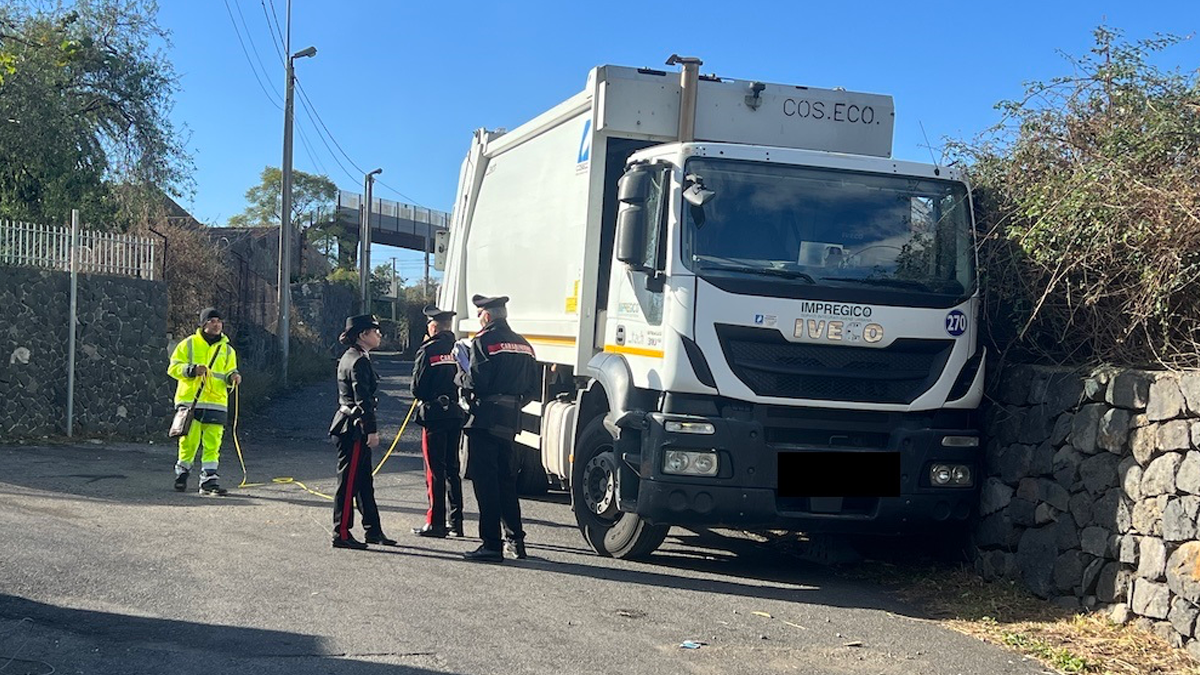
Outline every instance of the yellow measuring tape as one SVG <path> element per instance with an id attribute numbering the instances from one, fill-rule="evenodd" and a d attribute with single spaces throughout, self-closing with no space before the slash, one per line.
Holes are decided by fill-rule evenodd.
<path id="1" fill-rule="evenodd" d="M 243 480 L 236 488 L 247 488 L 263 486 L 269 483 L 249 483 L 239 438 L 237 432 L 238 418 L 240 411 L 239 385 L 234 385 L 235 400 L 234 417 L 232 426 L 234 443 L 243 473 Z M 393 452 L 409 422 L 417 404 L 415 398 L 390 448 L 372 472 L 372 476 L 376 475 Z M 332 501 L 334 497 L 310 488 L 303 483 L 289 476 L 271 478 L 271 484 L 294 484 L 311 494 Z"/>

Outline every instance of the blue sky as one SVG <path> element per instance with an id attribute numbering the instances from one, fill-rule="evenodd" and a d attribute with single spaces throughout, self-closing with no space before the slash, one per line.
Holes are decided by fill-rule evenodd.
<path id="1" fill-rule="evenodd" d="M 1005 3 L 927 2 L 707 2 L 422 2 L 394 0 L 319 1 L 293 0 L 292 51 L 316 45 L 318 56 L 297 61 L 297 77 L 319 120 L 312 119 L 297 95 L 294 168 L 327 175 L 344 190 L 361 191 L 363 171 L 383 167 L 375 196 L 450 210 L 459 169 L 474 128 L 514 127 L 582 89 L 589 69 L 603 63 L 660 68 L 672 52 L 704 59 L 703 72 L 736 78 L 891 94 L 895 98 L 896 120 L 893 156 L 904 160 L 931 161 L 921 128 L 936 149 L 945 137 L 970 138 L 997 121 L 995 102 L 1020 96 L 1023 83 L 1072 72 L 1063 54 L 1082 55 L 1092 46 L 1092 31 L 1101 22 L 1139 40 L 1161 32 L 1188 36 L 1200 30 L 1200 2 L 1016 1 Z M 281 27 L 287 0 L 163 0 L 158 22 L 173 33 L 168 54 L 182 80 L 172 117 L 189 131 L 187 145 L 196 163 L 196 195 L 188 207 L 203 223 L 222 224 L 245 207 L 244 194 L 265 166 L 281 164 L 284 71 L 268 18 L 273 10 Z M 1166 50 L 1156 61 L 1161 67 L 1200 67 L 1200 37 Z M 399 255 L 402 277 L 421 273 L 417 255 L 375 246 L 374 263 Z"/>

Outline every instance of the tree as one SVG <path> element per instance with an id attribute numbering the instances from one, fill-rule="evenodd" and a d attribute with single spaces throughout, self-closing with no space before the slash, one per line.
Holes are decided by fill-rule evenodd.
<path id="1" fill-rule="evenodd" d="M 337 196 L 337 187 L 327 176 L 311 174 L 300 171 L 293 171 L 293 184 L 290 222 L 295 226 L 303 226 L 310 222 L 317 223 L 331 220 Z M 281 168 L 266 166 L 260 174 L 260 183 L 247 190 L 245 194 L 248 205 L 244 212 L 230 218 L 229 225 L 235 227 L 276 226 L 281 222 L 282 196 L 282 173 Z"/>
<path id="2" fill-rule="evenodd" d="M 396 297 L 404 286 L 405 280 L 397 274 L 393 274 L 393 267 L 389 262 L 375 266 L 371 276 L 371 293 L 374 298 Z M 393 294 L 394 289 L 397 293 Z"/>
<path id="3" fill-rule="evenodd" d="M 79 208 L 85 221 L 94 226 L 126 230 L 134 215 L 161 198 L 161 192 L 178 198 L 191 188 L 190 161 L 169 118 L 177 82 L 172 66 L 155 44 L 165 43 L 169 35 L 155 24 L 156 4 L 150 0 L 80 0 L 46 9 L 8 4 L 0 6 L 0 161 L 0 215 L 41 222 L 64 222 L 72 208 Z"/>
<path id="4" fill-rule="evenodd" d="M 336 218 L 337 187 L 327 176 L 312 174 L 301 171 L 293 171 L 293 185 L 290 223 L 304 233 L 307 241 L 313 244 L 330 262 L 333 267 L 338 267 L 338 249 L 346 247 L 342 241 L 345 235 Z M 230 218 L 229 225 L 235 227 L 277 226 L 281 221 L 282 197 L 282 170 L 276 167 L 266 166 L 260 174 L 260 183 L 247 190 L 245 194 L 248 205 L 245 211 Z"/>

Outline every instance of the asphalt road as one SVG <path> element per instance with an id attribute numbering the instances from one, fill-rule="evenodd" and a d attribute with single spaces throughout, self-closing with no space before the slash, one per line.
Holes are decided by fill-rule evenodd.
<path id="1" fill-rule="evenodd" d="M 240 421 L 238 432 L 250 481 L 268 484 L 236 490 L 242 474 L 231 434 L 227 432 L 220 471 L 231 495 L 214 498 L 172 491 L 173 444 L 0 445 L 0 675 L 67 673 L 317 673 L 383 675 L 418 673 L 538 673 L 664 675 L 672 673 L 943 674 L 1033 674 L 1043 669 L 1019 656 L 942 628 L 873 586 L 846 580 L 733 532 L 694 532 L 678 528 L 648 562 L 617 561 L 593 555 L 576 529 L 564 494 L 523 503 L 530 559 L 497 565 L 466 563 L 459 555 L 477 546 L 474 501 L 468 496 L 467 540 L 427 540 L 411 536 L 408 529 L 423 522 L 424 492 L 418 429 L 410 427 L 375 481 L 385 528 L 402 546 L 361 552 L 330 549 L 331 502 L 291 484 L 270 483 L 273 477 L 289 477 L 327 495 L 334 491 L 334 452 L 323 436 L 336 399 L 331 382 L 294 391 L 254 418 Z M 408 365 L 380 358 L 382 428 L 389 444 L 407 410 Z M 697 650 L 679 647 L 685 640 L 704 642 Z"/>

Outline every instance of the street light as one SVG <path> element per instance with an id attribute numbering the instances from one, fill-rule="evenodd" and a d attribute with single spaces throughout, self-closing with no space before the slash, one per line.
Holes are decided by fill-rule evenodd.
<path id="1" fill-rule="evenodd" d="M 367 315 L 371 312 L 370 293 L 370 269 L 369 265 L 370 251 L 370 212 L 372 204 L 372 189 L 375 176 L 383 172 L 383 168 L 378 168 L 366 174 L 364 181 L 364 203 L 360 225 L 360 288 L 362 312 Z"/>
<path id="2" fill-rule="evenodd" d="M 291 262 L 291 225 L 290 216 L 292 196 L 292 164 L 294 77 L 294 59 L 313 57 L 317 52 L 316 47 L 310 46 L 290 56 L 286 64 L 286 86 L 282 178 L 282 195 L 279 249 L 279 330 L 282 362 L 281 369 L 281 385 L 287 387 L 289 358 L 291 297 L 290 292 Z M 289 5 L 289 33 L 288 38 L 290 43 L 290 2 Z"/>

